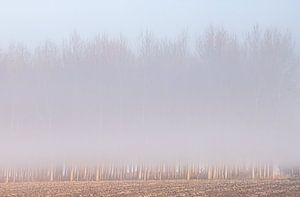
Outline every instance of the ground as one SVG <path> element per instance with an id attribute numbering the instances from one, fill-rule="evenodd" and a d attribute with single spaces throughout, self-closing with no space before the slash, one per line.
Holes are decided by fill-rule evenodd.
<path id="1" fill-rule="evenodd" d="M 84 196 L 125 196 L 129 197 L 136 196 L 198 196 L 206 196 L 219 197 L 224 196 L 228 197 L 243 196 L 255 197 L 256 196 L 281 197 L 285 196 L 298 197 L 300 196 L 300 181 L 292 180 L 260 180 L 256 181 L 252 180 L 231 180 L 218 181 L 200 180 L 186 181 L 180 180 L 182 181 L 117 181 L 89 182 L 38 182 L 16 183 L 0 183 L 0 196 L 67 196 L 71 197 Z"/>

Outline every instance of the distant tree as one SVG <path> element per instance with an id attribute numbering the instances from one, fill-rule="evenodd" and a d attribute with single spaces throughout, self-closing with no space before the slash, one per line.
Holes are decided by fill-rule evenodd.
<path id="1" fill-rule="evenodd" d="M 31 54 L 25 46 L 26 45 L 24 45 L 20 43 L 16 44 L 15 43 L 11 43 L 8 48 L 7 52 L 4 55 L 4 61 L 7 67 L 7 69 L 12 70 L 21 70 L 26 68 L 30 63 L 31 58 Z"/>
<path id="2" fill-rule="evenodd" d="M 242 51 L 239 46 L 240 44 L 237 39 L 235 34 L 229 34 L 226 30 L 222 28 L 218 28 L 211 26 L 205 31 L 204 35 L 198 37 L 196 43 L 196 54 L 204 64 L 212 64 L 219 65 L 230 64 L 235 63 L 241 59 Z"/>
<path id="3" fill-rule="evenodd" d="M 62 54 L 63 64 L 66 65 L 73 66 L 80 65 L 83 60 L 85 48 L 85 43 L 77 32 L 73 32 L 69 38 L 70 39 L 65 40 L 62 45 Z"/>
<path id="4" fill-rule="evenodd" d="M 50 41 L 46 41 L 46 42 L 36 47 L 34 51 L 33 58 L 33 63 L 34 67 L 40 67 L 38 68 L 45 67 L 55 67 L 62 66 L 61 63 L 62 61 L 60 52 L 58 46 L 54 43 Z"/>
<path id="5" fill-rule="evenodd" d="M 266 107 L 270 110 L 275 110 L 277 115 L 278 115 L 280 107 L 285 101 L 283 100 L 287 99 L 291 85 L 291 79 L 297 66 L 295 61 L 296 57 L 294 51 L 294 43 L 289 32 L 281 32 L 276 29 L 268 29 L 263 32 L 258 26 L 255 26 L 252 31 L 248 33 L 245 43 L 245 47 L 247 51 L 247 72 L 252 75 L 252 81 L 251 85 L 255 90 L 255 94 L 256 109 Z"/>

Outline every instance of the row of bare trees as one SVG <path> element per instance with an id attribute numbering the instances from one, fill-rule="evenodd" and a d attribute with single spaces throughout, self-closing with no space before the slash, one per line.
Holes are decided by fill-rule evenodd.
<path id="1" fill-rule="evenodd" d="M 282 179 L 295 177 L 299 177 L 299 168 L 291 168 L 278 167 L 270 164 L 250 165 L 202 165 L 198 164 L 184 165 L 168 165 L 164 164 L 158 165 L 147 165 L 143 164 L 139 165 L 135 164 L 127 165 L 112 165 L 92 166 L 85 166 L 83 165 L 42 167 L 28 168 L 0 168 L 0 183 L 17 182 L 52 181 L 92 181 L 115 180 L 184 180 L 214 180 L 255 179 Z"/>
<path id="2" fill-rule="evenodd" d="M 0 127 L 1 131 L 15 131 L 0 140 L 1 144 L 9 143 L 25 132 L 44 132 L 37 141 L 50 141 L 64 143 L 77 150 L 76 142 L 80 143 L 85 135 L 87 148 L 90 144 L 95 144 L 96 149 L 103 145 L 112 146 L 115 140 L 119 140 L 120 147 L 125 146 L 129 155 L 137 151 L 136 147 L 148 144 L 149 151 L 156 150 L 167 140 L 170 148 L 176 150 L 179 135 L 189 137 L 189 143 L 194 145 L 190 155 L 199 155 L 199 151 L 204 151 L 207 146 L 201 147 L 199 140 L 205 139 L 209 145 L 219 142 L 214 149 L 222 151 L 222 143 L 226 143 L 235 148 L 245 144 L 241 149 L 251 147 L 266 149 L 264 153 L 280 155 L 287 151 L 291 157 L 300 149 L 295 140 L 299 137 L 299 97 L 299 60 L 295 51 L 295 45 L 289 33 L 273 29 L 263 30 L 256 26 L 243 38 L 221 28 L 211 27 L 195 39 L 191 39 L 185 32 L 174 39 L 160 39 L 150 32 L 144 32 L 134 44 L 123 37 L 111 38 L 105 35 L 99 35 L 92 39 L 85 39 L 74 33 L 61 44 L 48 41 L 31 50 L 20 44 L 11 45 L 6 49 L 0 50 L 0 86 L 1 96 Z M 133 132 L 137 134 L 122 140 L 103 136 L 105 132 L 128 133 Z M 214 131 L 218 133 L 221 143 L 212 135 Z M 248 131 L 247 139 L 240 134 Z M 292 152 L 287 145 L 295 147 Z M 35 142 L 37 147 L 45 145 Z M 158 133 L 165 137 L 158 138 Z M 262 141 L 254 141 L 262 137 Z M 282 134 L 289 131 L 289 135 Z"/>
<path id="3" fill-rule="evenodd" d="M 192 39 L 185 33 L 178 35 L 175 39 L 159 38 L 149 31 L 142 33 L 134 46 L 130 43 L 122 36 L 116 38 L 112 38 L 104 34 L 100 34 L 90 40 L 82 38 L 79 34 L 75 32 L 67 39 L 63 41 L 60 45 L 51 41 L 47 41 L 39 45 L 32 50 L 27 49 L 23 44 L 11 44 L 6 50 L 2 49 L 0 58 L 2 67 L 8 67 L 10 69 L 15 66 L 21 67 L 28 64 L 32 67 L 61 66 L 84 64 L 85 66 L 94 65 L 99 65 L 133 63 L 141 64 L 146 63 L 153 66 L 159 64 L 181 64 L 185 63 L 192 64 L 204 64 L 208 62 L 212 63 L 233 64 L 247 61 L 257 61 L 267 63 L 272 62 L 274 69 L 284 69 L 281 64 L 291 63 L 294 59 L 294 43 L 289 32 L 283 32 L 276 29 L 270 29 L 262 30 L 257 25 L 243 37 L 229 32 L 222 28 L 210 27 L 204 33 L 199 35 L 196 39 Z"/>

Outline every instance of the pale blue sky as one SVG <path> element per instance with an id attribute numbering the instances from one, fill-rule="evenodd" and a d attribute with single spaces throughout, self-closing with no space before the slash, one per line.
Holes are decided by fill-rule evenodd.
<path id="1" fill-rule="evenodd" d="M 160 35 L 173 35 L 183 30 L 186 30 L 191 33 L 200 32 L 206 27 L 211 24 L 216 25 L 222 25 L 230 30 L 242 33 L 250 29 L 252 25 L 257 24 L 268 27 L 277 27 L 290 30 L 298 41 L 300 33 L 299 19 L 300 1 L 294 0 L 250 0 L 246 1 L 236 0 L 226 0 L 228 1 L 214 0 L 207 1 L 201 0 L 128 0 L 84 0 L 0 0 L 0 22 L 1 26 L 0 37 L 0 45 L 6 44 L 11 41 L 22 41 L 28 44 L 35 44 L 46 39 L 56 40 L 60 40 L 68 35 L 75 30 L 85 36 L 91 36 L 99 32 L 105 32 L 111 34 L 118 34 L 121 32 L 129 37 L 138 35 L 142 31 L 149 29 Z"/>

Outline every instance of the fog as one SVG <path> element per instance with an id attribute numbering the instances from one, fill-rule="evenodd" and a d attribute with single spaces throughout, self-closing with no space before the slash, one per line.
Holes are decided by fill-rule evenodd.
<path id="1" fill-rule="evenodd" d="M 35 1 L 19 2 L 19 7 L 7 2 L 1 8 L 0 21 L 6 21 L 0 35 L 0 129 L 0 163 L 79 162 L 106 162 L 110 161 L 125 162 L 228 162 L 255 161 L 299 164 L 300 115 L 299 54 L 297 48 L 299 28 L 293 21 L 297 16 L 294 3 L 290 1 L 284 4 L 280 1 L 276 1 L 269 7 L 271 1 L 255 2 L 255 6 L 245 7 L 235 0 L 229 3 L 188 1 L 165 1 L 161 4 L 155 1 L 153 3 L 138 1 L 111 3 L 89 1 L 85 4 L 66 1 L 59 4 L 55 1 L 43 4 Z M 270 13 L 261 17 L 267 6 Z M 254 7 L 258 9 L 258 14 L 252 14 Z M 166 9 L 171 11 L 164 15 Z M 238 19 L 235 15 L 242 14 Z M 277 16 L 278 10 L 283 10 Z M 97 11 L 98 6 L 102 13 Z M 197 8 L 205 12 L 199 12 Z"/>

